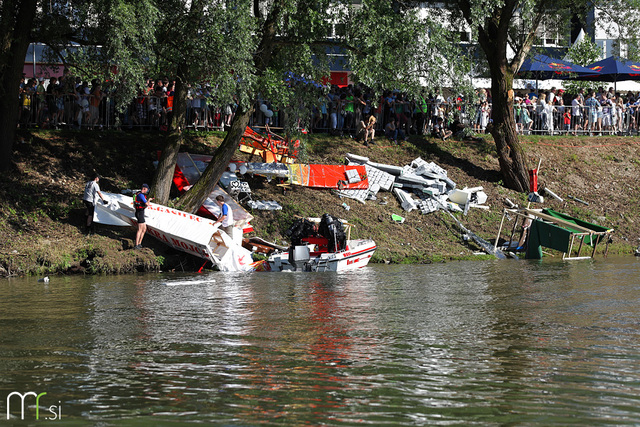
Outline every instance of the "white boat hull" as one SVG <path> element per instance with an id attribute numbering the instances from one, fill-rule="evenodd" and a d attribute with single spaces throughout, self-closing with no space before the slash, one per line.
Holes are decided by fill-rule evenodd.
<path id="1" fill-rule="evenodd" d="M 251 253 L 242 247 L 240 243 L 236 242 L 209 219 L 153 203 L 146 209 L 145 216 L 147 227 L 147 233 L 158 240 L 173 248 L 210 261 L 215 264 L 222 271 L 254 271 Z M 133 197 L 104 192 L 102 193 L 110 202 L 108 206 L 97 204 L 94 219 L 98 223 L 120 226 L 138 226 L 134 214 Z"/>
<path id="2" fill-rule="evenodd" d="M 370 239 L 365 240 L 347 240 L 347 250 L 331 253 L 322 253 L 316 256 L 312 256 L 306 264 L 301 268 L 297 268 L 289 262 L 289 251 L 275 253 L 270 256 L 268 260 L 271 271 L 310 271 L 314 272 L 333 271 L 333 272 L 355 270 L 366 266 L 369 262 L 375 252 L 376 246 L 375 242 Z"/>

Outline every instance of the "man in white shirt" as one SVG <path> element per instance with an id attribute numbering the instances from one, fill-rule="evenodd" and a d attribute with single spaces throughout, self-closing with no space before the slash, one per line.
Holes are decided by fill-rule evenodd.
<path id="1" fill-rule="evenodd" d="M 96 196 L 99 196 L 102 200 L 103 204 L 108 204 L 101 192 L 98 183 L 100 178 L 97 174 L 94 178 L 86 183 L 83 198 L 83 202 L 86 208 L 85 214 L 87 218 L 86 219 L 86 228 L 87 234 L 94 234 L 94 229 L 93 219 L 95 208 L 95 204 Z"/>
<path id="2" fill-rule="evenodd" d="M 557 91 L 555 87 L 552 87 L 548 95 L 547 103 L 552 105 L 556 103 Z"/>
<path id="3" fill-rule="evenodd" d="M 572 112 L 571 116 L 573 135 L 575 135 L 578 130 L 582 128 L 582 108 L 583 106 L 580 99 L 581 94 L 577 93 L 574 97 L 572 101 Z"/>

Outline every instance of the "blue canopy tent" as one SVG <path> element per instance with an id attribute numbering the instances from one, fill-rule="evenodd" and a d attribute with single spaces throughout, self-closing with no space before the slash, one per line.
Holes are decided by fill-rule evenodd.
<path id="1" fill-rule="evenodd" d="M 640 80 L 640 64 L 630 61 L 619 60 L 612 56 L 589 65 L 586 68 L 590 71 L 585 73 L 579 72 L 577 76 L 568 76 L 566 79 L 586 81 L 590 81 L 613 82 L 615 88 L 617 81 L 636 80 Z"/>
<path id="2" fill-rule="evenodd" d="M 540 54 L 531 57 L 527 57 L 520 68 L 516 75 L 523 76 L 529 74 L 536 78 L 536 93 L 538 89 L 538 80 L 556 79 L 567 78 L 572 75 L 580 75 L 593 74 L 593 70 L 574 64 L 570 62 Z"/>

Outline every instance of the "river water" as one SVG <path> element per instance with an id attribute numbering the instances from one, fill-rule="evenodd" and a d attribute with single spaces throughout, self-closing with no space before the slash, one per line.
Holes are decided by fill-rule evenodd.
<path id="1" fill-rule="evenodd" d="M 351 273 L 162 274 L 108 277 L 54 277 L 46 284 L 31 278 L 0 281 L 0 424 L 6 423 L 7 396 L 14 392 L 41 394 L 37 408 L 34 396 L 25 396 L 24 419 L 29 424 L 52 422 L 67 425 L 178 425 L 192 421 L 230 425 L 278 424 L 283 425 L 640 425 L 640 259 L 628 257 L 565 262 L 559 260 L 458 262 L 415 266 L 373 266 Z M 8 414 L 15 423 L 21 418 L 20 396 L 12 396 Z"/>

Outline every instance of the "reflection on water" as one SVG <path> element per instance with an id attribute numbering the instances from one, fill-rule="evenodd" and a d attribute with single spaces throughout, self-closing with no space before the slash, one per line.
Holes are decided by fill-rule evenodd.
<path id="1" fill-rule="evenodd" d="M 640 378 L 638 283 L 640 265 L 634 257 L 603 260 L 526 262 L 508 261 L 466 262 L 419 266 L 373 266 L 351 273 L 165 274 L 102 278 L 56 277 L 47 285 L 28 278 L 0 282 L 0 417 L 6 414 L 6 396 L 13 391 L 46 392 L 40 406 L 61 405 L 63 420 L 79 423 L 98 420 L 153 425 L 164 422 L 201 421 L 242 425 L 262 423 L 298 424 L 473 424 L 639 424 L 638 389 Z M 35 407 L 31 401 L 24 418 L 34 420 Z M 20 408 L 11 408 L 12 417 L 20 417 Z"/>

